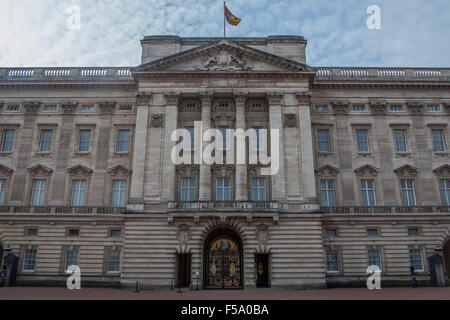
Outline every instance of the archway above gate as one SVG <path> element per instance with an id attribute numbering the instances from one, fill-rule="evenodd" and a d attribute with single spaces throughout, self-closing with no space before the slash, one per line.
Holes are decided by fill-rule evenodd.
<path id="1" fill-rule="evenodd" d="M 238 235 L 233 231 L 226 229 L 221 229 L 213 232 L 205 241 L 205 264 L 204 262 L 205 286 L 206 289 L 241 289 L 243 282 L 243 266 L 242 243 Z"/>

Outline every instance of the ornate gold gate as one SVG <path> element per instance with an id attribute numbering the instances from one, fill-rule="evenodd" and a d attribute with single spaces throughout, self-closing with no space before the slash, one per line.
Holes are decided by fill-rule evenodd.
<path id="1" fill-rule="evenodd" d="M 222 236 L 213 239 L 207 248 L 206 255 L 206 281 L 205 288 L 210 289 L 237 289 L 242 288 L 241 277 L 241 250 L 237 242 L 228 236 Z"/>

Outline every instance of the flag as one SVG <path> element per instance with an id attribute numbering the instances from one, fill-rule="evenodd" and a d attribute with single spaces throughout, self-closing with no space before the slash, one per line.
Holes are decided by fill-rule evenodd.
<path id="1" fill-rule="evenodd" d="M 241 21 L 241 19 L 233 15 L 228 9 L 225 4 L 225 17 L 228 23 L 233 26 L 237 26 Z"/>

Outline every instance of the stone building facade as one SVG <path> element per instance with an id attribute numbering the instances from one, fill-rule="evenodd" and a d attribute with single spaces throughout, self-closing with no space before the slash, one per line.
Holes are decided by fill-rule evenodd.
<path id="1" fill-rule="evenodd" d="M 149 36 L 142 40 L 142 65 L 131 68 L 0 68 L 0 188 L 0 251 L 8 246 L 20 257 L 18 283 L 45 285 L 65 283 L 68 265 L 79 265 L 84 284 L 133 286 L 138 280 L 144 286 L 159 287 L 198 285 L 203 288 L 231 288 L 278 287 L 300 288 L 365 284 L 367 266 L 380 265 L 385 283 L 399 284 L 408 282 L 411 264 L 422 280 L 430 279 L 428 257 L 433 255 L 437 246 L 443 248 L 447 273 L 450 277 L 450 138 L 449 134 L 450 92 L 450 69 L 396 68 L 349 68 L 311 67 L 306 64 L 306 40 L 298 36 L 271 36 L 264 38 L 183 38 L 175 36 Z M 260 164 L 174 164 L 171 157 L 175 143 L 171 138 L 175 129 L 193 128 L 199 120 L 204 128 L 278 130 L 281 142 L 268 147 L 278 148 L 280 163 L 276 175 L 262 176 Z"/>

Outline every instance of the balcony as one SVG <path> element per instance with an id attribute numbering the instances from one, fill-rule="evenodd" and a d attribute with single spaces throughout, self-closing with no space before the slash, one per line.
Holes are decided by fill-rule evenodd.
<path id="1" fill-rule="evenodd" d="M 327 214 L 388 214 L 431 214 L 450 213 L 450 206 L 393 206 L 395 207 L 387 206 L 376 206 L 374 207 L 321 207 L 322 213 Z"/>
<path id="2" fill-rule="evenodd" d="M 170 202 L 168 206 L 169 210 L 221 210 L 219 209 L 234 211 L 247 211 L 270 210 L 279 210 L 279 203 L 275 201 L 265 202 L 258 202 L 236 201 L 223 202 L 217 201 L 208 201 L 202 202 Z"/>
<path id="3" fill-rule="evenodd" d="M 126 207 L 80 207 L 60 206 L 62 207 L 54 206 L 41 206 L 37 207 L 27 206 L 0 206 L 0 214 L 40 214 L 59 215 L 72 214 L 76 215 L 80 214 L 85 215 L 110 215 L 121 214 L 126 211 Z"/>

